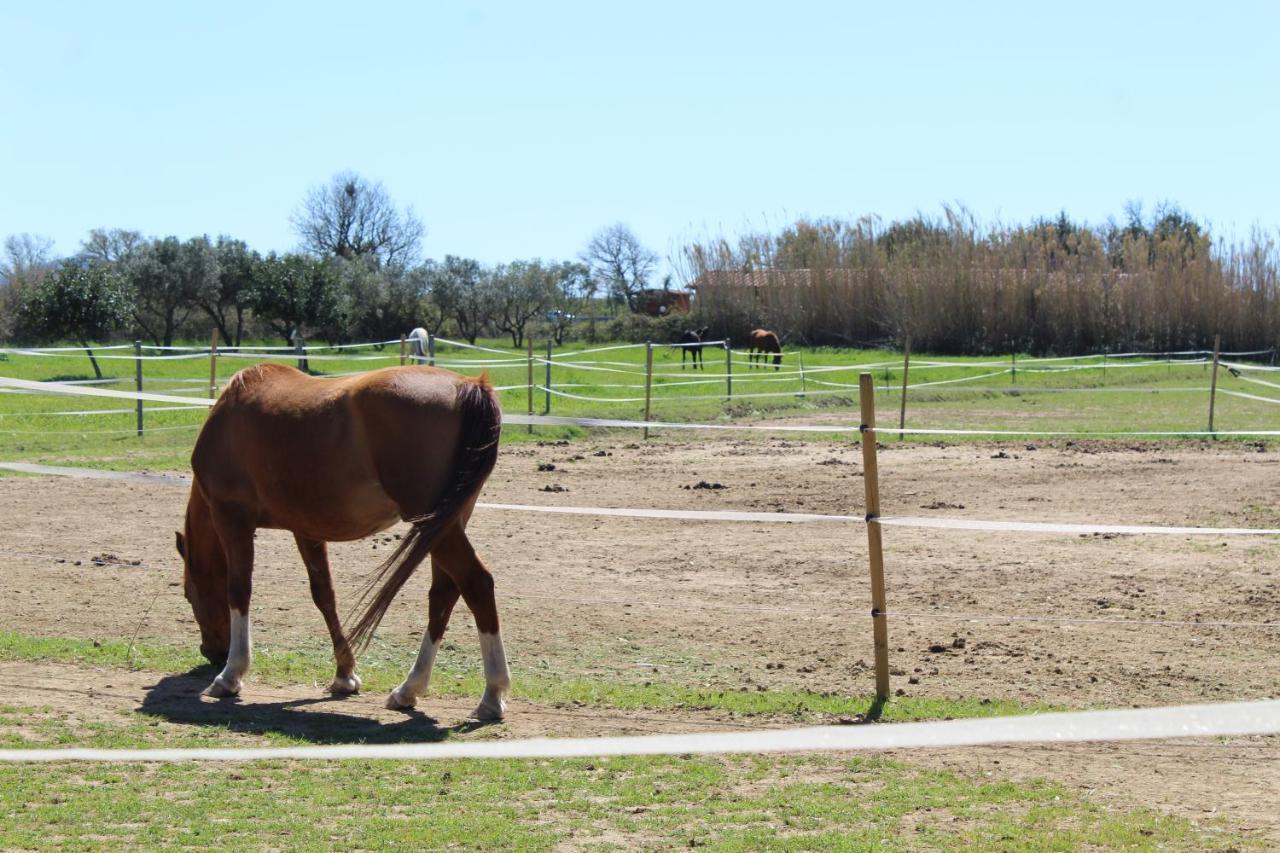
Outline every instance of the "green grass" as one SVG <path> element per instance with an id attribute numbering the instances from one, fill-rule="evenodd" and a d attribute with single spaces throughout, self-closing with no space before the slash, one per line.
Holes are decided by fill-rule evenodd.
<path id="1" fill-rule="evenodd" d="M 543 704 L 629 710 L 718 710 L 746 716 L 790 715 L 799 718 L 866 715 L 874 703 L 871 697 L 792 690 L 725 690 L 689 687 L 655 681 L 635 682 L 583 677 L 558 678 L 546 674 L 516 671 L 514 691 L 520 698 Z M 130 644 L 122 640 L 103 641 L 36 636 L 0 630 L 0 660 L 73 663 L 101 667 L 124 667 L 161 673 L 183 673 L 205 664 L 196 651 L 163 644 Z M 1028 706 L 1011 700 L 899 697 L 885 705 L 880 718 L 886 721 L 913 721 L 950 718 L 995 716 L 1053 710 L 1049 705 Z M 250 679 L 272 684 L 327 684 L 333 677 L 332 655 L 319 648 L 292 651 L 256 650 Z M 438 660 L 431 690 L 437 696 L 478 697 L 484 686 L 479 673 L 444 654 Z M 365 654 L 358 669 L 367 691 L 388 691 L 401 681 L 408 663 L 402 653 L 393 660 L 376 644 Z"/>
<path id="2" fill-rule="evenodd" d="M 1078 793 L 1047 781 L 1016 782 L 926 769 L 879 757 L 804 756 L 652 757 L 585 760 L 270 762 L 228 765 L 69 764 L 0 767 L 0 848 L 185 848 L 207 846 L 302 849 L 379 848 L 551 849 L 561 845 L 605 849 L 705 846 L 720 850 L 878 849 L 1071 850 L 1084 846 L 1137 849 L 1238 849 L 1252 843 L 1219 820 L 1197 823 L 1142 808 L 1102 807 Z M 180 735 L 144 721 L 124 720 L 94 724 L 89 742 L 125 747 L 205 745 L 219 738 L 216 730 Z M 85 741 L 85 727 L 58 717 L 50 708 L 0 708 L 0 741 L 18 724 L 38 742 Z"/>
<path id="3" fill-rule="evenodd" d="M 1208 393 L 1210 376 L 1206 366 L 1174 363 L 1106 370 L 1034 373 L 1025 358 L 1015 377 L 1007 373 L 973 382 L 913 389 L 908 394 L 908 426 L 1039 430 L 1196 432 L 1207 426 Z M 832 366 L 895 361 L 901 356 L 883 351 L 825 348 L 789 349 L 783 372 L 750 369 L 738 355 L 732 368 L 734 400 L 726 400 L 724 352 L 708 350 L 705 372 L 681 370 L 679 349 L 655 345 L 652 420 L 748 422 L 769 418 L 816 419 L 845 427 L 858 424 L 856 387 L 836 388 L 820 382 L 856 385 L 862 367 L 820 372 Z M 0 394 L 0 458 L 127 469 L 184 469 L 204 411 L 161 412 L 149 403 L 144 437 L 136 437 L 130 401 L 101 398 Z M 596 369 L 555 367 L 552 388 L 592 398 L 583 400 L 552 397 L 551 414 L 634 419 L 643 417 L 644 348 L 628 348 L 583 356 Z M 37 380 L 88 378 L 93 375 L 87 358 L 78 352 L 49 358 L 12 354 L 0 359 L 0 375 Z M 204 388 L 208 381 L 208 360 L 146 361 L 144 388 L 164 393 Z M 1215 426 L 1221 430 L 1274 429 L 1280 424 L 1280 406 L 1219 394 Z M 945 358 L 947 362 L 974 365 L 958 369 L 927 366 L 928 354 L 913 356 L 911 383 L 971 377 L 1006 367 L 1009 359 Z M 312 360 L 312 368 L 332 375 L 398 363 L 398 346 L 382 350 L 347 351 L 339 360 Z M 526 363 L 515 362 L 487 367 L 496 386 L 520 386 L 502 393 L 505 410 L 522 414 L 528 407 Z M 901 366 L 875 368 L 881 425 L 897 424 Z M 437 360 L 468 374 L 481 370 L 459 360 L 518 358 L 508 341 L 481 341 L 510 353 L 505 356 L 440 346 Z M 101 360 L 105 373 L 119 380 L 109 388 L 132 390 L 135 362 L 127 358 Z M 1280 399 L 1280 395 L 1219 372 L 1220 388 Z M 538 427 L 532 438 L 577 438 L 589 433 L 583 429 Z M 222 357 L 218 364 L 219 386 L 251 361 Z M 53 415 L 54 411 L 124 408 L 131 411 L 82 417 Z M 506 431 L 507 441 L 529 440 L 527 429 L 513 426 Z M 802 360 L 807 372 L 803 388 L 799 377 L 784 375 Z M 555 349 L 558 356 L 568 356 L 587 347 L 578 343 Z M 546 395 L 537 390 L 532 408 L 542 414 Z M 810 440 L 850 439 L 833 433 L 808 436 Z M 535 383 L 544 382 L 544 366 L 535 365 Z M 919 440 L 971 440 L 925 436 Z M 128 355 L 127 351 L 110 351 L 100 355 Z"/>

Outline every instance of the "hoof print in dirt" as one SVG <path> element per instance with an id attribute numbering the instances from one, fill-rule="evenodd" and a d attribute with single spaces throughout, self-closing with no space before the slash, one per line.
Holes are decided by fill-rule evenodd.
<path id="1" fill-rule="evenodd" d="M 928 504 L 923 505 L 919 508 L 926 509 L 936 510 L 941 509 L 965 509 L 965 505 L 951 503 L 944 501 L 936 500 Z"/>
<path id="2" fill-rule="evenodd" d="M 691 486 L 689 484 L 682 487 L 687 490 L 722 490 L 727 488 L 724 484 L 717 482 L 710 482 L 703 480 Z"/>
<path id="3" fill-rule="evenodd" d="M 549 484 L 544 486 L 539 490 L 543 492 L 560 493 L 569 492 L 568 488 L 558 484 Z"/>
<path id="4" fill-rule="evenodd" d="M 950 647 L 946 645 L 938 643 L 933 643 L 928 648 L 929 653 L 945 653 L 949 651 Z"/>
<path id="5" fill-rule="evenodd" d="M 556 470 L 556 464 L 547 462 L 549 463 L 539 463 L 536 469 L 540 472 L 550 472 Z"/>
<path id="6" fill-rule="evenodd" d="M 603 450 L 598 450 L 591 454 L 595 457 L 605 457 L 612 456 L 611 452 Z"/>
<path id="7" fill-rule="evenodd" d="M 1009 454 L 1002 450 L 994 454 L 992 454 L 990 458 L 995 459 L 1007 459 L 1012 458 Z"/>

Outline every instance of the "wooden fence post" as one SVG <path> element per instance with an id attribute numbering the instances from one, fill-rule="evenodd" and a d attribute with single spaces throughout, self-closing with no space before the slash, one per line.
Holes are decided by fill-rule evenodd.
<path id="1" fill-rule="evenodd" d="M 1214 430 L 1214 424 L 1216 389 L 1220 352 L 1220 335 L 1215 335 L 1213 359 L 1213 366 L 1211 378 L 1208 425 L 1208 431 L 1213 434 Z"/>
<path id="2" fill-rule="evenodd" d="M 646 362 L 645 395 L 644 421 L 647 423 L 650 419 L 651 401 L 651 393 L 653 369 L 653 347 L 651 341 L 646 341 Z M 647 426 L 644 429 L 644 437 L 647 441 L 649 437 L 649 430 Z"/>
<path id="3" fill-rule="evenodd" d="M 730 339 L 727 336 L 724 341 L 726 372 L 726 392 L 728 400 L 732 401 L 732 355 Z"/>
<path id="4" fill-rule="evenodd" d="M 135 339 L 135 363 L 136 367 L 135 376 L 135 383 L 136 391 L 139 395 L 143 392 L 143 372 L 141 344 L 141 340 Z M 142 437 L 144 428 L 143 413 L 143 402 L 140 398 L 136 400 L 136 432 L 138 437 Z"/>
<path id="5" fill-rule="evenodd" d="M 434 333 L 428 332 L 428 366 L 435 367 L 435 350 L 436 346 Z"/>
<path id="6" fill-rule="evenodd" d="M 911 351 L 911 336 L 907 335 L 904 342 L 904 368 L 901 392 L 899 430 L 905 429 L 905 415 L 907 403 L 909 363 Z M 902 442 L 905 438 L 905 433 L 899 431 L 898 440 Z"/>
<path id="7" fill-rule="evenodd" d="M 887 616 L 880 517 L 880 509 L 875 421 L 874 382 L 872 373 L 864 372 L 860 374 L 861 440 L 863 459 L 872 607 L 873 638 L 875 661 L 876 699 L 879 704 L 888 700 L 890 688 L 889 676 Z"/>
<path id="8" fill-rule="evenodd" d="M 544 414 L 549 414 L 551 411 L 552 395 L 551 391 L 552 381 L 552 367 L 553 341 L 549 338 L 547 342 L 547 351 L 544 388 L 545 392 L 545 407 Z"/>
<path id="9" fill-rule="evenodd" d="M 800 396 L 804 398 L 806 390 L 803 363 L 803 354 L 802 350 L 797 352 L 799 371 L 799 376 L 801 387 Z"/>
<path id="10" fill-rule="evenodd" d="M 533 344 L 532 336 L 527 338 L 527 414 L 531 417 L 534 413 L 534 367 Z M 531 422 L 528 426 L 528 433 L 532 434 L 533 430 L 533 426 Z"/>
<path id="11" fill-rule="evenodd" d="M 1010 373 L 1011 377 L 1011 384 L 1016 384 L 1016 351 L 1011 353 L 1011 369 Z"/>
<path id="12" fill-rule="evenodd" d="M 210 399 L 215 399 L 217 395 L 217 372 L 218 344 L 219 338 L 216 326 L 211 335 L 210 360 L 210 381 L 208 390 Z"/>
<path id="13" fill-rule="evenodd" d="M 305 339 L 300 331 L 295 333 L 295 351 L 297 358 L 297 366 L 299 370 L 308 371 L 308 362 L 306 357 L 305 344 Z"/>
<path id="14" fill-rule="evenodd" d="M 407 339 L 405 334 L 401 334 L 400 339 L 399 364 L 402 366 L 406 365 L 407 345 Z"/>

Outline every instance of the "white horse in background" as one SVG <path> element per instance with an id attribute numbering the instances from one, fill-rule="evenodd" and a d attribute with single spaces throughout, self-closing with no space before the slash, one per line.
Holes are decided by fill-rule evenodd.
<path id="1" fill-rule="evenodd" d="M 429 333 L 423 327 L 416 327 L 409 334 L 407 340 L 414 363 L 419 364 L 427 364 Z"/>

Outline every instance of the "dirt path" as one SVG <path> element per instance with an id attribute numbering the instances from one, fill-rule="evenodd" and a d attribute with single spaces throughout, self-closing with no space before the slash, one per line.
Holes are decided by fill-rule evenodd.
<path id="1" fill-rule="evenodd" d="M 1076 707 L 1122 707 L 1280 696 L 1280 540 L 1276 537 L 1079 537 L 887 528 L 885 535 L 894 688 L 915 696 L 1006 698 Z M 865 534 L 859 525 L 777 525 L 535 515 L 478 511 L 469 533 L 496 575 L 513 673 L 637 680 L 741 690 L 793 688 L 863 694 L 871 688 Z M 881 456 L 884 512 L 969 518 L 1259 527 L 1280 527 L 1280 455 L 1226 444 L 887 446 Z M 33 634 L 196 643 L 172 541 L 186 502 L 183 487 L 153 482 L 0 476 L 0 591 L 7 605 L 5 626 Z M 857 446 L 754 439 L 665 439 L 644 445 L 618 438 L 506 449 L 481 499 L 491 502 L 862 514 L 862 480 Z M 1214 808 L 1252 820 L 1276 809 L 1275 740 L 1234 745 L 1102 747 L 975 751 L 937 756 L 936 760 L 971 769 L 1042 775 L 1196 816 Z M 258 537 L 253 613 L 257 643 L 278 648 L 323 646 L 324 627 L 308 596 L 305 572 L 287 534 L 263 530 Z M 513 718 L 512 734 L 576 734 L 671 730 L 701 717 L 659 714 L 592 723 L 580 709 L 547 709 Z M 425 619 L 426 579 L 419 575 L 402 593 L 379 634 L 386 653 L 410 662 Z M 332 547 L 340 602 L 390 549 L 396 530 L 384 537 Z M 1009 621 L 1010 615 L 1107 619 L 1265 623 L 1232 627 Z M 442 653 L 479 668 L 470 619 L 459 611 Z M 393 724 L 373 695 L 339 706 L 373 727 Z M 431 704 L 444 726 L 470 711 L 469 701 Z"/>

